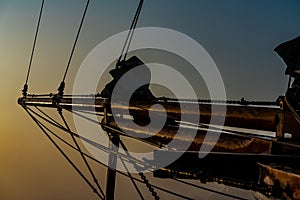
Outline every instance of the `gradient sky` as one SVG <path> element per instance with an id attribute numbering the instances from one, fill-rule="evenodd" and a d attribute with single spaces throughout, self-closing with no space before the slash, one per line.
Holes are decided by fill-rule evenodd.
<path id="1" fill-rule="evenodd" d="M 284 74 L 285 67 L 283 63 L 273 50 L 278 44 L 300 35 L 300 1 L 296 0 L 192 0 L 188 1 L 180 0 L 145 0 L 138 27 L 161 27 L 173 29 L 186 34 L 200 43 L 210 54 L 218 66 L 225 84 L 228 99 L 239 99 L 243 97 L 250 100 L 274 100 L 285 93 L 287 78 Z M 39 0 L 0 0 L 0 83 L 1 87 L 0 142 L 0 199 L 6 200 L 29 199 L 97 199 L 85 184 L 69 165 L 63 159 L 34 125 L 27 115 L 16 103 L 17 98 L 21 95 L 21 90 L 24 83 L 40 2 Z M 85 2 L 84 0 L 46 0 L 45 8 L 29 83 L 29 91 L 36 93 L 44 93 L 55 92 L 62 77 L 63 73 Z M 66 82 L 66 91 L 70 92 L 72 88 L 72 82 L 81 62 L 96 45 L 107 38 L 128 28 L 130 24 L 138 2 L 130 0 L 112 0 L 108 1 L 92 0 Z M 125 186 L 128 182 L 119 177 L 117 187 L 121 192 L 116 194 L 119 200 L 136 194 Z M 103 176 L 104 169 L 99 169 L 98 173 Z M 187 192 L 193 193 L 185 188 L 181 189 Z M 167 181 L 161 184 L 168 185 Z M 205 197 L 198 196 L 199 200 Z"/>

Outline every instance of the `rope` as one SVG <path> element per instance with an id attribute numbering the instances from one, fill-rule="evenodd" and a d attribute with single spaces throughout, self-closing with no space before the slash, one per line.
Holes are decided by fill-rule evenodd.
<path id="1" fill-rule="evenodd" d="M 127 47 L 125 53 L 124 58 L 124 62 L 126 59 L 126 57 L 128 53 L 129 49 L 134 33 L 138 20 L 138 19 L 140 15 L 141 10 L 143 5 L 144 0 L 141 0 L 138 7 L 136 15 L 136 20 L 135 18 L 134 24 L 132 29 L 130 38 L 129 39 Z"/>
<path id="2" fill-rule="evenodd" d="M 129 136 L 131 135 L 126 135 L 121 131 L 116 129 L 109 126 L 103 125 L 97 121 L 95 121 L 80 114 L 74 111 L 73 111 L 66 109 L 66 110 L 75 114 L 85 119 L 94 123 L 96 123 L 103 126 L 104 128 L 109 129 L 111 130 L 109 131 L 113 131 L 123 136 L 138 140 L 158 147 L 159 148 L 161 147 L 145 140 L 140 140 L 134 137 Z M 300 148 L 300 145 L 289 143 L 281 141 L 272 141 L 279 144 L 282 144 L 297 148 Z M 238 131 L 226 130 L 238 135 L 243 136 L 247 135 L 249 137 L 253 138 L 257 138 L 257 136 L 251 134 L 239 133 Z M 264 138 L 265 136 L 263 137 L 258 137 L 263 140 L 269 141 L 269 139 L 268 138 Z M 58 107 L 62 108 L 61 106 L 57 105 Z M 203 126 L 205 125 L 201 125 L 199 126 Z M 59 126 L 58 128 L 60 128 Z M 65 129 L 64 131 L 66 131 Z"/>
<path id="3" fill-rule="evenodd" d="M 27 108 L 23 106 L 23 107 L 29 115 L 36 123 L 38 126 L 47 137 L 48 138 L 52 141 L 58 146 L 55 142 L 46 131 L 46 130 L 57 138 L 64 143 L 74 150 L 78 152 L 80 151 L 75 147 L 56 134 L 43 124 L 30 113 L 30 112 L 33 112 L 35 115 L 34 111 L 29 108 Z M 184 199 L 192 200 L 193 199 L 186 196 L 180 194 L 163 188 L 159 186 L 155 185 L 152 184 L 151 186 L 156 189 L 164 192 L 177 197 Z M 108 165 L 103 163 L 102 162 L 87 154 L 83 152 L 84 156 L 105 167 L 108 167 Z M 135 177 L 131 176 L 132 180 L 134 180 L 140 183 L 145 183 L 144 180 L 141 180 Z M 129 175 L 124 172 L 123 172 L 116 170 L 120 175 L 131 178 L 129 176 Z M 74 134 L 74 136 L 78 137 L 80 136 L 77 134 L 68 132 L 68 130 L 60 127 L 59 126 L 57 127 L 62 129 L 60 130 L 63 130 L 71 134 Z M 54 124 L 53 122 L 52 125 L 56 126 L 55 122 Z M 48 123 L 50 122 L 51 124 L 51 121 L 47 121 Z M 103 199 L 105 198 L 101 197 L 99 198 Z M 80 137 L 80 138 L 85 139 L 81 137 Z M 61 148 L 58 149 L 62 150 Z M 47 118 L 42 118 L 45 119 Z"/>
<path id="4" fill-rule="evenodd" d="M 39 126 L 39 127 L 45 134 L 46 130 L 48 131 L 64 143 L 66 144 L 73 149 L 79 152 L 79 150 L 75 147 L 56 134 L 48 128 L 43 124 L 41 123 L 38 124 L 37 121 L 39 121 L 27 110 L 29 110 L 35 114 L 34 111 L 29 108 L 23 107 L 29 115 Z M 172 191 L 168 190 L 152 184 L 152 187 L 159 190 L 172 195 L 184 199 L 192 200 L 192 198 L 190 198 Z M 91 156 L 83 152 L 84 156 L 85 156 L 90 159 L 105 167 L 107 167 L 109 166 L 103 163 Z M 144 183 L 144 181 L 132 176 L 132 179 L 140 183 Z M 123 172 L 116 170 L 119 174 L 124 176 L 129 177 L 129 175 Z M 74 133 L 69 133 L 72 134 L 73 134 L 78 137 L 80 136 L 79 135 Z M 68 132 L 67 129 L 60 128 L 63 130 L 67 132 Z M 51 124 L 55 126 L 55 123 Z M 43 127 L 44 129 L 40 128 Z M 85 139 L 81 137 L 80 137 L 80 138 Z M 47 135 L 48 139 L 50 136 L 48 137 Z M 119 155 L 120 157 L 120 154 Z"/>
<path id="5" fill-rule="evenodd" d="M 41 116 L 32 110 L 28 107 L 27 109 L 28 109 L 35 114 L 52 125 L 62 130 L 74 135 L 76 137 L 80 138 L 91 145 L 92 145 L 105 151 L 108 153 L 111 151 L 108 149 L 100 144 L 94 142 L 84 137 L 72 132 L 68 132 L 68 130 L 63 127 L 61 126 L 63 125 L 57 125 L 49 120 Z M 110 129 L 110 131 L 115 131 L 122 136 L 123 136 L 134 139 L 150 144 L 154 145 L 153 143 L 141 140 L 139 140 L 136 138 L 125 135 L 124 132 L 122 135 L 122 132 L 105 125 L 103 126 L 107 129 Z M 298 148 L 300 149 L 300 145 L 290 143 L 281 141 L 274 141 L 272 142 L 276 143 L 289 146 L 291 147 Z M 244 133 L 239 134 L 237 133 L 239 132 L 233 132 L 238 136 L 246 136 L 242 134 Z M 262 138 L 259 139 L 270 141 L 270 139 Z M 258 137 L 250 137 L 250 135 L 246 135 L 249 137 L 254 139 Z M 119 156 L 121 156 L 125 157 L 126 156 L 119 153 Z M 133 162 L 137 162 L 139 160 L 133 160 Z M 75 114 L 77 113 L 73 112 L 71 112 Z M 110 152 L 115 153 L 117 152 L 112 152 L 112 151 Z M 150 167 L 152 166 L 147 166 Z M 84 117 L 83 115 L 82 117 Z M 168 150 L 170 150 L 169 148 Z"/>
<path id="6" fill-rule="evenodd" d="M 80 170 L 74 163 L 66 154 L 62 149 L 53 139 L 44 128 L 45 128 L 45 126 L 29 112 L 26 107 L 23 107 L 25 110 L 37 125 L 41 130 L 47 137 L 56 148 L 69 163 L 75 170 L 84 180 L 90 187 L 93 191 L 99 198 L 104 200 L 104 197 L 101 196 L 96 189 L 85 176 Z"/>
<path id="7" fill-rule="evenodd" d="M 112 151 L 109 151 L 109 149 L 97 143 L 97 145 L 93 144 L 96 142 L 93 142 L 86 138 L 75 133 L 69 131 L 63 127 L 64 128 L 61 128 L 52 123 L 48 121 L 45 121 L 56 127 L 61 129 L 61 130 L 66 132 L 71 135 L 75 135 L 74 136 L 83 140 L 89 144 L 90 144 L 107 153 L 116 153 Z M 43 125 L 45 129 L 46 129 L 57 138 L 64 143 L 75 150 L 79 152 L 79 150 L 75 147 L 69 143 L 61 137 L 60 136 L 56 134 L 44 125 Z M 27 108 L 28 110 L 36 115 L 42 119 L 44 120 L 46 119 L 40 116 L 32 110 L 28 108 Z M 87 156 L 87 154 L 83 152 L 84 155 Z M 99 147 L 101 146 L 102 148 Z"/>
<path id="8" fill-rule="evenodd" d="M 153 185 L 151 186 L 159 190 L 175 196 L 185 199 L 192 200 L 191 198 L 187 197 L 177 193 L 171 191 L 160 187 L 155 185 Z M 53 135 L 58 138 L 66 144 L 73 149 L 77 151 L 80 151 L 77 148 L 67 142 L 63 139 L 57 135 L 52 131 L 51 132 Z M 91 156 L 85 153 L 83 154 L 88 158 L 101 165 L 105 167 L 109 167 L 109 166 L 103 163 Z M 129 175 L 121 171 L 116 170 L 116 172 L 123 176 L 128 177 L 129 177 Z M 132 180 L 136 181 L 140 183 L 144 183 L 144 181 L 143 181 L 132 176 L 131 175 Z"/>
<path id="9" fill-rule="evenodd" d="M 71 148 L 76 151 L 82 153 L 82 155 L 91 159 L 95 161 L 105 167 L 106 167 L 108 166 L 104 164 L 99 161 L 94 159 L 94 158 L 89 156 L 89 155 L 84 152 L 82 152 L 82 151 L 71 144 L 69 143 L 61 137 L 52 131 L 47 127 L 43 124 L 41 124 L 44 128 L 54 136 Z M 127 173 L 133 183 L 139 194 L 142 200 L 143 199 L 144 199 L 135 182 L 134 176 L 133 178 L 132 176 L 129 172 Z M 122 162 L 127 171 L 128 171 L 128 170 L 122 158 L 121 160 Z"/>
<path id="10" fill-rule="evenodd" d="M 27 94 L 28 86 L 28 82 L 31 69 L 34 53 L 36 45 L 37 38 L 39 30 L 40 24 L 41 19 L 44 6 L 44 1 L 46 0 L 42 0 L 42 1 L 39 14 L 38 21 L 35 33 L 32 49 L 30 58 L 29 62 L 28 69 L 26 77 L 26 79 L 23 90 L 22 89 L 23 96 L 26 96 Z"/>
<path id="11" fill-rule="evenodd" d="M 121 136 L 122 136 L 133 139 L 144 142 L 144 143 L 151 144 L 151 145 L 156 147 L 161 148 L 161 145 L 154 144 L 145 140 L 134 137 L 130 135 L 128 135 L 123 132 L 122 131 L 110 126 L 104 124 L 89 118 L 85 116 L 80 114 L 81 113 L 77 113 L 79 112 L 83 112 L 81 111 L 75 112 L 77 111 L 66 109 L 64 109 L 76 115 L 93 123 L 99 125 L 101 125 L 103 129 L 109 130 L 120 135 Z M 62 107 L 58 105 L 57 105 L 58 107 L 62 108 L 64 107 Z M 84 111 L 83 113 L 85 113 Z"/>
<path id="12" fill-rule="evenodd" d="M 85 114 L 100 116 L 102 117 L 105 115 L 102 113 L 98 113 L 95 111 L 96 112 L 89 111 L 79 110 L 77 111 Z"/>
<path id="13" fill-rule="evenodd" d="M 146 199 L 144 198 L 142 193 L 138 187 L 133 177 L 130 173 L 127 167 L 122 158 L 120 159 L 123 165 L 126 170 L 129 177 L 135 189 L 140 197 L 141 200 L 142 200 Z"/>
<path id="14" fill-rule="evenodd" d="M 233 134 L 236 136 L 244 137 L 248 137 L 252 139 L 258 138 L 267 141 L 269 141 L 275 137 L 273 136 L 264 135 L 260 135 L 253 133 L 243 132 L 235 130 L 233 130 L 223 127 L 211 127 L 210 125 L 199 123 L 200 124 L 193 123 L 189 123 L 182 121 L 180 121 L 180 125 L 181 124 L 193 127 L 194 128 L 199 128 L 210 129 L 211 131 L 220 132 L 223 134 Z"/>
<path id="15" fill-rule="evenodd" d="M 244 198 L 240 197 L 225 193 L 211 189 L 204 187 L 191 183 L 181 180 L 180 180 L 176 178 L 171 178 L 175 181 L 191 186 L 204 190 L 214 193 L 224 196 L 236 199 L 243 200 L 247 200 Z"/>
<path id="16" fill-rule="evenodd" d="M 73 45 L 69 58 L 65 71 L 62 81 L 58 89 L 60 95 L 62 95 L 65 87 L 65 79 L 67 75 L 70 65 L 72 59 L 77 43 L 82 27 L 87 11 L 90 1 L 91 0 L 87 0 L 87 2 L 83 13 L 79 27 L 77 33 L 75 40 L 73 44 Z"/>
<path id="17" fill-rule="evenodd" d="M 60 125 L 60 126 L 35 112 L 35 111 L 29 108 L 25 108 L 27 109 L 31 112 L 33 113 L 40 118 L 44 120 L 53 126 L 58 128 L 70 134 L 75 136 L 76 137 L 81 139 L 85 142 L 86 142 L 91 145 L 107 153 L 119 154 L 118 155 L 118 156 L 124 158 L 122 159 L 126 159 L 131 162 L 141 164 L 139 165 L 145 164 L 144 162 L 137 159 L 135 159 L 119 152 L 114 151 L 98 143 L 94 142 L 83 136 L 79 136 L 79 135 L 67 129 Z M 146 167 L 154 168 L 154 167 L 150 165 Z"/>
<path id="18" fill-rule="evenodd" d="M 85 157 L 78 143 L 73 134 L 71 134 L 72 139 L 74 143 L 79 151 L 80 154 L 86 166 L 89 171 L 90 175 L 92 176 L 93 180 L 97 186 L 103 197 L 104 196 L 105 196 L 103 191 L 91 167 Z M 64 117 L 61 109 L 59 109 L 58 112 L 62 119 L 67 129 L 67 130 L 71 132 L 71 130 L 67 122 Z"/>
<path id="19" fill-rule="evenodd" d="M 121 54 L 118 60 L 117 65 L 117 67 L 120 63 L 122 59 L 123 53 L 124 55 L 124 56 L 123 60 L 125 61 L 129 48 L 133 36 L 134 30 L 136 27 L 137 23 L 142 7 L 144 0 L 140 0 L 138 7 L 135 14 L 134 18 L 132 22 L 127 36 L 125 40 L 125 42 L 121 51 Z M 124 52 L 124 50 L 125 51 L 125 55 Z M 126 52 L 125 50 L 126 49 Z"/>
<path id="20" fill-rule="evenodd" d="M 63 127 L 60 123 L 55 120 L 49 115 L 42 110 L 36 106 L 35 107 L 36 109 L 50 120 L 54 123 L 61 128 L 63 128 Z"/>

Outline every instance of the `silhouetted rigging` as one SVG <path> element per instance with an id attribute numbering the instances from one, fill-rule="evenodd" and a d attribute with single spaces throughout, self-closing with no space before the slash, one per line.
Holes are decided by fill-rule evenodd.
<path id="1" fill-rule="evenodd" d="M 22 92 L 24 97 L 25 96 L 27 95 L 28 87 L 28 81 L 31 69 L 32 61 L 33 61 L 34 53 L 36 45 L 36 43 L 38 35 L 40 24 L 41 19 L 44 6 L 44 4 L 45 0 L 42 0 L 42 1 L 39 14 L 38 21 L 37 25 L 34 39 L 31 53 L 29 62 L 28 69 L 25 82 Z"/>
<path id="2" fill-rule="evenodd" d="M 288 89 L 287 97 L 279 97 L 275 102 L 253 101 L 247 101 L 243 98 L 237 101 L 223 100 L 189 99 L 177 99 L 162 97 L 154 97 L 147 84 L 136 91 L 129 105 L 117 107 L 120 111 L 129 110 L 135 121 L 147 122 L 149 109 L 154 104 L 160 104 L 164 106 L 165 110 L 155 110 L 155 116 L 159 118 L 166 109 L 169 118 L 161 131 L 139 129 L 130 131 L 135 134 L 143 134 L 149 136 L 141 139 L 125 133 L 121 128 L 130 129 L 127 125 L 129 120 L 124 118 L 121 124 L 117 125 L 112 117 L 110 112 L 113 107 L 110 103 L 111 94 L 114 87 L 120 78 L 131 69 L 144 64 L 140 59 L 134 56 L 126 59 L 143 5 L 144 0 L 140 0 L 115 68 L 109 72 L 114 78 L 101 93 L 89 95 L 82 94 L 70 95 L 64 94 L 65 82 L 89 5 L 91 0 L 87 0 L 62 80 L 56 94 L 27 94 L 30 73 L 45 1 L 42 0 L 25 82 L 22 92 L 23 97 L 18 99 L 18 102 L 24 109 L 49 140 L 100 199 L 113 200 L 114 196 L 116 173 L 129 178 L 140 199 L 145 199 L 143 192 L 138 186 L 137 182 L 143 184 L 155 200 L 160 199 L 158 190 L 183 199 L 193 199 L 187 196 L 160 187 L 150 183 L 148 179 L 144 173 L 139 173 L 139 179 L 129 172 L 125 161 L 149 169 L 155 169 L 153 165 L 135 158 L 128 153 L 119 153 L 118 148 L 128 149 L 122 139 L 125 137 L 155 146 L 160 151 L 164 151 L 171 154 L 182 153 L 180 149 L 169 149 L 167 145 L 173 139 L 179 124 L 181 112 L 191 115 L 200 115 L 202 120 L 198 124 L 182 121 L 186 132 L 192 129 L 197 129 L 197 134 L 189 149 L 177 161 L 154 172 L 154 176 L 158 178 L 169 178 L 174 181 L 224 196 L 239 199 L 245 199 L 184 181 L 179 179 L 196 179 L 203 183 L 210 182 L 216 182 L 235 187 L 258 191 L 265 195 L 280 198 L 287 194 L 290 198 L 297 193 L 296 182 L 290 180 L 288 188 L 278 184 L 268 185 L 263 179 L 271 176 L 276 167 L 267 164 L 276 163 L 291 166 L 296 169 L 300 168 L 298 162 L 300 158 L 300 135 L 297 131 L 300 127 L 298 92 L 298 89 Z M 72 131 L 67 120 L 63 114 L 64 110 L 98 125 L 105 131 L 111 143 L 117 145 L 117 149 L 106 147 Z M 226 106 L 228 111 L 225 115 L 225 127 L 220 128 L 216 126 L 211 129 L 212 134 L 219 132 L 223 133 L 210 154 L 202 160 L 197 157 L 199 148 L 203 143 L 203 138 L 210 126 L 209 122 L 211 116 L 221 114 L 211 112 L 211 104 L 221 107 Z M 91 156 L 83 150 L 78 142 L 79 138 L 84 142 L 108 154 L 110 160 L 120 159 L 127 173 L 112 169 L 104 163 Z M 276 48 L 288 66 L 287 73 L 297 79 L 299 63 L 299 38 L 292 41 L 296 54 L 286 53 L 284 49 L 289 48 L 289 42 Z M 92 181 L 87 177 L 58 144 L 57 139 L 70 148 L 79 153 Z M 106 195 L 102 189 L 90 164 L 90 160 L 107 168 Z M 260 136 L 248 132 L 250 129 L 272 131 L 276 132 L 276 136 Z M 54 131 L 55 127 L 70 136 L 73 144 Z M 42 109 L 43 107 L 57 109 L 57 116 L 52 116 Z M 199 104 L 199 114 L 189 109 L 188 104 Z M 103 118 L 102 122 L 91 119 L 85 115 L 96 115 Z M 287 173 L 280 169 L 279 178 L 273 181 L 280 182 L 282 177 Z M 185 104 L 185 110 L 180 110 L 178 103 Z M 229 127 L 246 128 L 246 130 L 233 130 Z M 149 79 L 148 72 L 146 66 L 144 76 Z M 291 134 L 292 138 L 284 137 L 287 132 Z M 185 142 L 183 138 L 179 138 L 179 142 Z M 58 116 L 63 123 L 56 120 Z M 292 85 L 297 87 L 297 81 Z M 92 103 L 86 101 L 92 99 Z M 226 163 L 226 159 L 232 161 Z M 296 173 L 291 175 L 297 177 Z"/>

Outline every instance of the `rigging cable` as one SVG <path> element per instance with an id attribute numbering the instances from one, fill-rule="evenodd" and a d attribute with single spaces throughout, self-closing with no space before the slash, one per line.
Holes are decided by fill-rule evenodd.
<path id="1" fill-rule="evenodd" d="M 85 181 L 90 187 L 93 191 L 99 198 L 104 200 L 104 197 L 100 195 L 96 189 L 85 176 L 76 165 L 67 155 L 63 150 L 54 140 L 45 129 L 45 126 L 29 112 L 27 108 L 23 106 L 23 107 L 25 110 L 37 125 L 41 130 L 47 137 L 52 143 L 56 148 L 63 156 L 75 170 Z"/>
<path id="2" fill-rule="evenodd" d="M 191 183 L 190 183 L 186 181 L 180 180 L 176 178 L 171 178 L 175 181 L 191 186 L 207 191 L 218 194 L 224 196 L 236 199 L 243 200 L 247 200 L 244 198 L 240 197 L 229 194 L 223 192 L 217 191 L 213 189 L 211 189 L 204 187 Z"/>
<path id="3" fill-rule="evenodd" d="M 137 159 L 135 159 L 119 152 L 113 151 L 106 147 L 101 144 L 94 142 L 83 136 L 79 136 L 79 135 L 71 131 L 70 131 L 61 125 L 60 124 L 58 125 L 50 120 L 42 116 L 30 108 L 28 106 L 26 109 L 33 113 L 33 114 L 37 116 L 48 123 L 55 127 L 60 129 L 63 131 L 75 136 L 77 138 L 79 138 L 85 142 L 107 153 L 111 153 L 116 154 L 124 159 L 128 158 L 126 159 L 129 161 L 134 162 L 140 164 L 140 165 L 145 164 L 144 162 Z M 149 167 L 153 169 L 154 167 L 150 165 L 147 165 L 147 167 Z"/>
<path id="4" fill-rule="evenodd" d="M 46 113 L 41 109 L 36 106 L 34 107 L 41 113 L 49 120 L 53 123 L 54 123 L 58 126 L 57 127 L 61 129 L 62 128 L 64 128 L 64 126 L 63 126 L 55 120 L 49 115 Z"/>
<path id="5" fill-rule="evenodd" d="M 63 142 L 73 149 L 77 151 L 79 151 L 78 149 L 60 137 L 48 128 L 30 113 L 30 112 L 34 112 L 34 111 L 24 106 L 23 107 L 25 110 L 29 115 L 36 123 L 38 126 L 47 137 L 47 138 L 51 140 L 52 144 L 54 141 L 55 145 L 56 143 L 50 136 L 47 132 L 48 131 L 56 137 L 61 141 Z M 152 185 L 152 187 L 169 194 L 184 199 L 192 200 L 193 199 L 186 196 L 180 194 L 161 187 L 156 185 Z M 85 156 L 99 164 L 105 167 L 108 167 L 108 165 L 103 163 L 100 161 L 89 155 L 85 153 L 84 154 Z M 116 170 L 120 175 L 127 177 L 129 177 L 129 175 L 124 172 Z M 132 179 L 139 182 L 140 183 L 144 183 L 144 181 L 132 176 Z M 68 132 L 67 130 L 64 131 Z M 61 147 L 60 149 L 62 150 Z M 53 123 L 52 125 L 54 125 Z M 101 199 L 103 199 L 102 197 Z"/>
<path id="6" fill-rule="evenodd" d="M 124 61 L 125 61 L 130 45 L 130 44 L 132 40 L 133 34 L 137 24 L 138 19 L 140 15 L 141 10 L 143 5 L 144 0 L 140 0 L 139 4 L 137 9 L 133 20 L 130 27 L 129 31 L 125 40 L 125 42 L 121 51 L 121 54 L 117 62 L 117 67 L 118 67 L 122 59 L 123 55 L 124 54 L 123 62 Z M 126 48 L 126 52 L 125 50 Z M 124 53 L 125 52 L 125 55 Z"/>
<path id="7" fill-rule="evenodd" d="M 126 59 L 126 57 L 128 53 L 129 49 L 134 33 L 138 20 L 138 18 L 139 18 L 142 7 L 144 0 L 141 0 L 140 4 L 139 5 L 136 19 L 134 23 L 131 35 L 129 39 L 128 43 L 124 56 L 124 62 Z"/>
<path id="8" fill-rule="evenodd" d="M 66 141 L 64 140 L 48 128 L 38 120 L 32 115 L 31 115 L 34 119 L 34 121 L 38 124 L 41 129 L 41 127 L 43 128 L 42 130 L 43 132 L 47 130 L 48 131 L 63 142 L 73 149 L 79 152 L 81 151 Z M 223 193 L 221 192 L 210 189 L 205 188 L 198 185 L 197 185 L 183 181 L 184 180 L 179 180 L 175 178 L 172 178 L 175 180 L 182 183 L 188 184 L 195 187 L 206 190 L 223 195 Z M 157 189 L 168 193 L 185 199 L 191 199 L 189 198 L 184 196 L 173 192 L 159 187 L 151 184 L 152 187 Z M 122 175 L 123 175 L 139 182 L 146 184 L 142 176 L 142 180 L 136 178 L 131 176 L 131 178 L 128 174 L 117 171 L 119 173 Z M 104 166 L 107 166 L 99 161 L 100 160 L 95 159 L 92 157 L 83 152 L 82 152 L 84 156 L 85 156 Z M 229 194 L 224 193 L 225 196 L 228 196 Z M 24 107 L 28 113 L 30 112 Z M 239 197 L 238 197 L 234 197 L 236 198 L 243 199 Z M 30 108 L 31 112 L 34 112 L 31 110 Z M 53 123 L 52 125 L 54 125 Z M 66 129 L 65 131 L 67 131 Z M 76 136 L 78 136 L 77 134 Z"/>
<path id="9" fill-rule="evenodd" d="M 78 143 L 73 134 L 71 134 L 72 139 L 77 148 L 78 149 L 83 161 L 84 161 L 84 162 L 86 166 L 89 171 L 89 172 L 92 177 L 94 182 L 97 186 L 99 190 L 103 197 L 104 196 L 105 196 L 103 191 L 91 167 L 85 157 Z M 67 130 L 71 132 L 71 130 L 64 116 L 63 117 L 62 109 L 58 109 L 58 112 L 62 119 L 64 123 Z"/>
<path id="10" fill-rule="evenodd" d="M 27 72 L 26 79 L 22 92 L 23 96 L 26 96 L 27 95 L 28 87 L 28 81 L 31 69 L 34 53 L 36 45 L 36 43 L 38 35 L 40 24 L 41 19 L 44 6 L 44 4 L 45 0 L 42 0 L 42 1 L 39 14 L 37 25 L 35 33 L 35 35 L 32 48 L 31 54 L 30 58 Z"/>
<path id="11" fill-rule="evenodd" d="M 58 95 L 63 96 L 64 92 L 65 84 L 65 79 L 67 75 L 70 65 L 72 59 L 77 43 L 82 27 L 87 11 L 90 1 L 91 0 L 87 0 L 87 2 L 82 16 L 81 20 L 76 36 L 69 58 L 64 74 L 63 78 L 60 85 L 58 89 Z"/>
<path id="12" fill-rule="evenodd" d="M 110 127 L 111 126 L 101 125 L 107 129 L 110 129 L 110 131 L 113 131 L 121 135 L 122 136 L 138 140 L 151 145 L 156 146 L 159 148 L 161 148 L 155 144 L 148 142 L 144 140 L 139 140 L 134 137 L 125 134 L 120 130 L 115 129 Z M 29 109 L 42 119 L 46 121 L 56 127 L 71 134 L 72 134 L 77 137 L 78 135 L 72 132 L 67 132 L 69 131 L 64 128 L 62 128 L 62 125 L 59 126 L 56 124 L 36 113 L 32 110 L 30 108 L 26 108 Z M 286 142 L 282 141 L 272 141 L 275 143 L 285 145 L 296 148 L 300 148 L 300 145 Z M 94 123 L 96 123 L 96 122 L 79 114 L 79 113 L 66 109 L 66 110 L 75 114 L 85 119 Z M 86 138 L 85 138 L 81 136 L 80 138 L 84 140 L 86 142 L 90 144 L 99 148 L 99 144 L 98 143 L 94 144 Z M 240 134 L 240 135 L 236 132 L 235 134 L 239 136 L 244 136 L 246 135 Z M 270 139 L 262 138 L 259 139 L 270 141 Z M 252 137 L 254 139 L 258 137 L 252 136 L 251 139 Z M 250 137 L 250 136 L 248 133 L 247 137 Z M 100 124 L 99 121 L 98 124 Z M 170 148 L 169 150 L 171 150 Z M 150 165 L 149 167 L 151 167 Z"/>
<path id="13" fill-rule="evenodd" d="M 142 193 L 139 188 L 130 172 L 129 171 L 127 166 L 122 158 L 120 158 L 120 159 L 122 163 L 122 164 L 126 170 L 129 178 L 130 178 L 131 181 L 141 200 L 145 200 L 145 198 L 144 198 Z"/>
<path id="14" fill-rule="evenodd" d="M 157 146 L 155 147 L 161 148 L 161 145 L 159 145 L 152 143 L 147 142 L 149 141 L 143 140 L 139 140 L 139 139 L 128 134 L 126 134 L 120 130 L 116 128 L 112 127 L 108 125 L 106 125 L 101 122 L 96 121 L 81 114 L 78 112 L 83 112 L 81 111 L 76 112 L 76 111 L 64 108 L 66 111 L 71 112 L 71 113 L 76 115 L 79 116 L 79 117 L 84 119 L 95 124 L 100 125 L 105 129 L 109 129 L 109 130 L 119 134 L 119 135 L 129 138 L 144 142 L 145 143 L 151 144 L 153 146 Z M 58 104 L 56 105 L 60 108 L 62 108 L 64 107 L 58 105 Z M 83 113 L 85 113 L 84 111 Z"/>

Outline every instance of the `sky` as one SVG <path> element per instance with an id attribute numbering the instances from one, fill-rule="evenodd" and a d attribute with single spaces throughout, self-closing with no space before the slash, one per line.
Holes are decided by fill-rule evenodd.
<path id="1" fill-rule="evenodd" d="M 287 78 L 284 74 L 285 67 L 282 61 L 273 50 L 279 44 L 300 35 L 300 2 L 296 0 L 228 0 L 224 1 L 216 0 L 192 0 L 188 1 L 178 0 L 146 0 L 137 27 L 160 27 L 172 29 L 186 34 L 201 44 L 213 58 L 222 76 L 225 86 L 228 99 L 266 100 L 271 101 L 276 100 L 278 96 L 284 95 L 287 85 Z M 6 200 L 29 199 L 97 199 L 82 180 L 50 144 L 16 102 L 21 95 L 21 91 L 24 83 L 40 4 L 40 0 L 0 0 L 0 84 L 1 88 L 0 139 L 0 199 Z M 42 20 L 29 82 L 29 91 L 33 93 L 44 93 L 55 92 L 62 77 L 85 3 L 85 0 L 46 0 L 44 14 Z M 108 1 L 92 0 L 90 5 L 66 81 L 66 92 L 70 94 L 76 72 L 84 59 L 93 48 L 102 41 L 115 34 L 128 29 L 138 2 L 130 0 L 112 0 Z M 136 196 L 126 180 L 119 177 L 117 185 L 117 200 Z M 202 196 L 183 187 L 182 192 L 189 192 L 199 199 L 206 199 L 207 195 Z M 103 178 L 104 169 L 99 169 L 98 174 Z M 166 181 L 161 181 L 163 185 L 171 187 Z"/>

